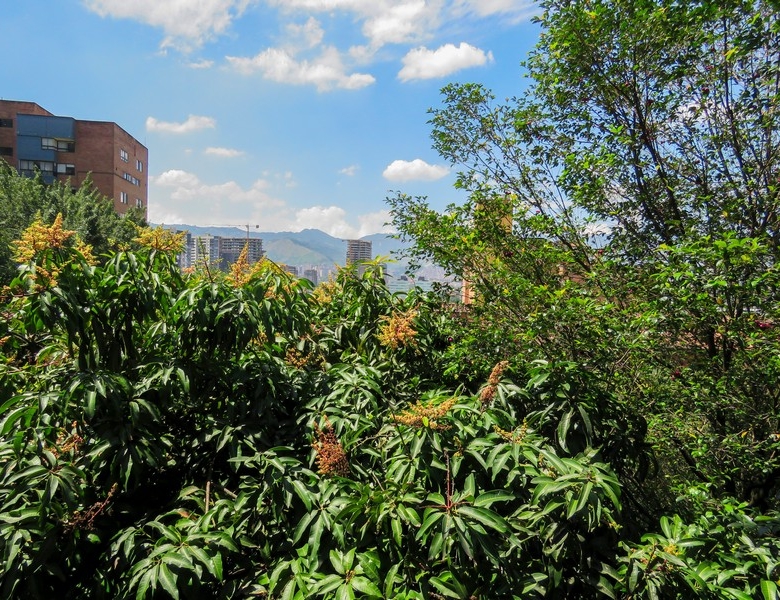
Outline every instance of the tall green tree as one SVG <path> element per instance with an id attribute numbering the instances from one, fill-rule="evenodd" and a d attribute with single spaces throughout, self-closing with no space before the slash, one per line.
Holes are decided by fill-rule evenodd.
<path id="1" fill-rule="evenodd" d="M 433 259 L 473 284 L 481 301 L 469 314 L 480 318 L 462 334 L 468 350 L 489 345 L 510 357 L 566 357 L 595 372 L 620 393 L 625 409 L 649 417 L 649 434 L 669 475 L 682 486 L 696 482 L 766 507 L 777 483 L 778 382 L 773 351 L 777 316 L 778 192 L 780 173 L 780 22 L 775 1 L 679 2 L 661 0 L 561 1 L 540 2 L 540 41 L 525 63 L 531 83 L 523 96 L 498 105 L 490 91 L 475 83 L 445 86 L 442 107 L 431 110 L 433 147 L 460 169 L 456 186 L 468 193 L 466 202 L 439 215 L 422 199 L 399 195 L 389 200 L 400 233 L 417 242 L 417 256 Z M 512 222 L 510 232 L 502 225 L 509 214 Z"/>
<path id="2" fill-rule="evenodd" d="M 136 226 L 145 226 L 145 219 L 141 210 L 133 208 L 124 217 L 117 214 L 110 199 L 103 197 L 94 187 L 88 178 L 75 192 L 67 182 L 56 182 L 50 185 L 44 184 L 40 178 L 28 178 L 20 175 L 4 161 L 0 161 L 0 284 L 7 284 L 16 274 L 16 265 L 12 258 L 11 242 L 18 240 L 24 230 L 39 216 L 45 223 L 51 224 L 58 214 L 62 214 L 64 227 L 76 232 L 83 242 L 92 246 L 94 254 L 99 257 L 123 244 L 129 243 L 137 235 Z"/>

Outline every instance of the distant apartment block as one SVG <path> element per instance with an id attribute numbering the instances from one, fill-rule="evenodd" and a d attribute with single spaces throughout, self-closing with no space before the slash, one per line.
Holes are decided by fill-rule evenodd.
<path id="1" fill-rule="evenodd" d="M 185 250 L 179 258 L 179 265 L 183 268 L 189 268 L 201 264 L 217 265 L 221 269 L 226 269 L 237 261 L 243 249 L 247 247 L 247 259 L 250 264 L 260 261 L 264 255 L 262 239 L 238 237 L 232 238 L 209 235 L 192 235 L 187 231 L 185 238 Z"/>
<path id="2" fill-rule="evenodd" d="M 261 260 L 264 254 L 263 250 L 262 239 L 258 238 L 246 238 L 236 237 L 232 238 L 224 237 L 219 237 L 219 258 L 227 264 L 232 264 L 236 262 L 244 248 L 247 247 L 247 261 L 250 263 L 255 263 Z"/>
<path id="3" fill-rule="evenodd" d="M 141 208 L 146 215 L 148 198 L 148 149 L 115 123 L 111 122 L 78 120 L 71 117 L 56 116 L 32 102 L 0 100 L 0 157 L 24 176 L 33 176 L 39 171 L 44 182 L 69 181 L 72 187 L 78 188 L 90 173 L 95 187 L 99 193 L 113 200 L 115 210 L 122 215 L 131 207 Z"/>
<path id="4" fill-rule="evenodd" d="M 348 248 L 347 246 L 346 261 L 347 265 L 358 262 L 369 261 L 372 259 L 372 242 L 363 240 L 347 240 Z"/>
<path id="5" fill-rule="evenodd" d="M 303 278 L 308 279 L 312 284 L 317 285 L 319 280 L 318 273 L 317 269 L 304 269 L 303 274 Z"/>

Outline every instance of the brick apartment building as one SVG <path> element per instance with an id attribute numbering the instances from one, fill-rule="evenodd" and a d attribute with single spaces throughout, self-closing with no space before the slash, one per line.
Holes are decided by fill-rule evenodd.
<path id="1" fill-rule="evenodd" d="M 122 215 L 131 207 L 141 207 L 146 215 L 148 198 L 148 149 L 116 124 L 112 122 L 78 120 L 70 117 L 56 116 L 32 102 L 0 100 L 0 157 L 23 175 L 32 176 L 39 170 L 44 182 L 67 181 L 75 188 L 81 185 L 89 173 L 96 189 L 103 195 L 113 200 L 115 210 Z"/>

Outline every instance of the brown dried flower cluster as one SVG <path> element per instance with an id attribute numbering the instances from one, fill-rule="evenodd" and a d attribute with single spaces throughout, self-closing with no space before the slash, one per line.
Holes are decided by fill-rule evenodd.
<path id="1" fill-rule="evenodd" d="M 493 428 L 496 433 L 505 440 L 514 444 L 518 444 L 522 442 L 527 434 L 528 428 L 527 422 L 523 421 L 522 425 L 518 428 L 512 431 L 507 431 L 502 429 L 497 426 Z"/>
<path id="2" fill-rule="evenodd" d="M 137 227 L 138 236 L 133 240 L 142 246 L 150 248 L 159 251 L 171 252 L 178 253 L 183 251 L 185 232 L 177 233 L 159 226 L 155 228 L 145 227 Z"/>
<path id="3" fill-rule="evenodd" d="M 326 424 L 324 429 L 320 429 L 315 422 L 314 427 L 317 438 L 312 444 L 317 454 L 316 459 L 318 467 L 318 473 L 325 476 L 334 475 L 345 477 L 349 474 L 350 469 L 348 459 L 345 450 L 336 436 L 332 426 L 326 417 Z"/>
<path id="4" fill-rule="evenodd" d="M 445 416 L 454 405 L 456 401 L 456 397 L 452 397 L 439 404 L 435 405 L 432 403 L 425 405 L 419 402 L 400 414 L 392 417 L 398 423 L 412 427 L 426 427 L 436 430 L 446 430 L 451 426 L 439 424 L 438 420 Z"/>
<path id="5" fill-rule="evenodd" d="M 480 401 L 484 409 L 491 404 L 495 396 L 501 378 L 508 365 L 508 361 L 501 361 L 495 365 L 489 377 L 487 385 L 483 389 L 480 394 Z"/>
<path id="6" fill-rule="evenodd" d="M 389 317 L 384 315 L 380 318 L 385 322 L 380 326 L 380 330 L 378 335 L 380 343 L 384 346 L 394 350 L 407 345 L 414 345 L 417 332 L 412 326 L 413 320 L 418 314 L 416 310 L 411 309 L 404 312 L 396 312 Z"/>
<path id="7" fill-rule="evenodd" d="M 118 489 L 116 482 L 110 489 L 105 500 L 97 502 L 92 505 L 83 513 L 79 511 L 74 512 L 70 520 L 65 524 L 68 529 L 83 530 L 90 530 L 94 529 L 94 521 L 107 509 Z"/>
<path id="8" fill-rule="evenodd" d="M 78 452 L 85 440 L 77 433 L 78 422 L 74 421 L 71 426 L 73 431 L 70 434 L 64 430 L 59 432 L 55 446 L 48 450 L 56 457 L 72 452 L 70 451 Z"/>

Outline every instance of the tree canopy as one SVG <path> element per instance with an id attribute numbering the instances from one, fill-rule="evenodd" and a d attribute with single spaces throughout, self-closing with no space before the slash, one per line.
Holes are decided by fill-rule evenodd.
<path id="1" fill-rule="evenodd" d="M 4 161 L 0 161 L 0 284 L 8 284 L 16 273 L 16 265 L 12 258 L 11 242 L 19 239 L 23 231 L 38 217 L 50 225 L 58 214 L 63 214 L 64 226 L 76 232 L 83 242 L 92 246 L 94 254 L 99 257 L 125 243 L 129 243 L 136 236 L 135 225 L 146 225 L 141 209 L 132 208 L 124 218 L 115 212 L 112 201 L 101 196 L 88 179 L 77 190 L 73 190 L 67 182 L 56 182 L 50 185 L 44 184 L 40 178 L 30 178 L 22 177 Z"/>

